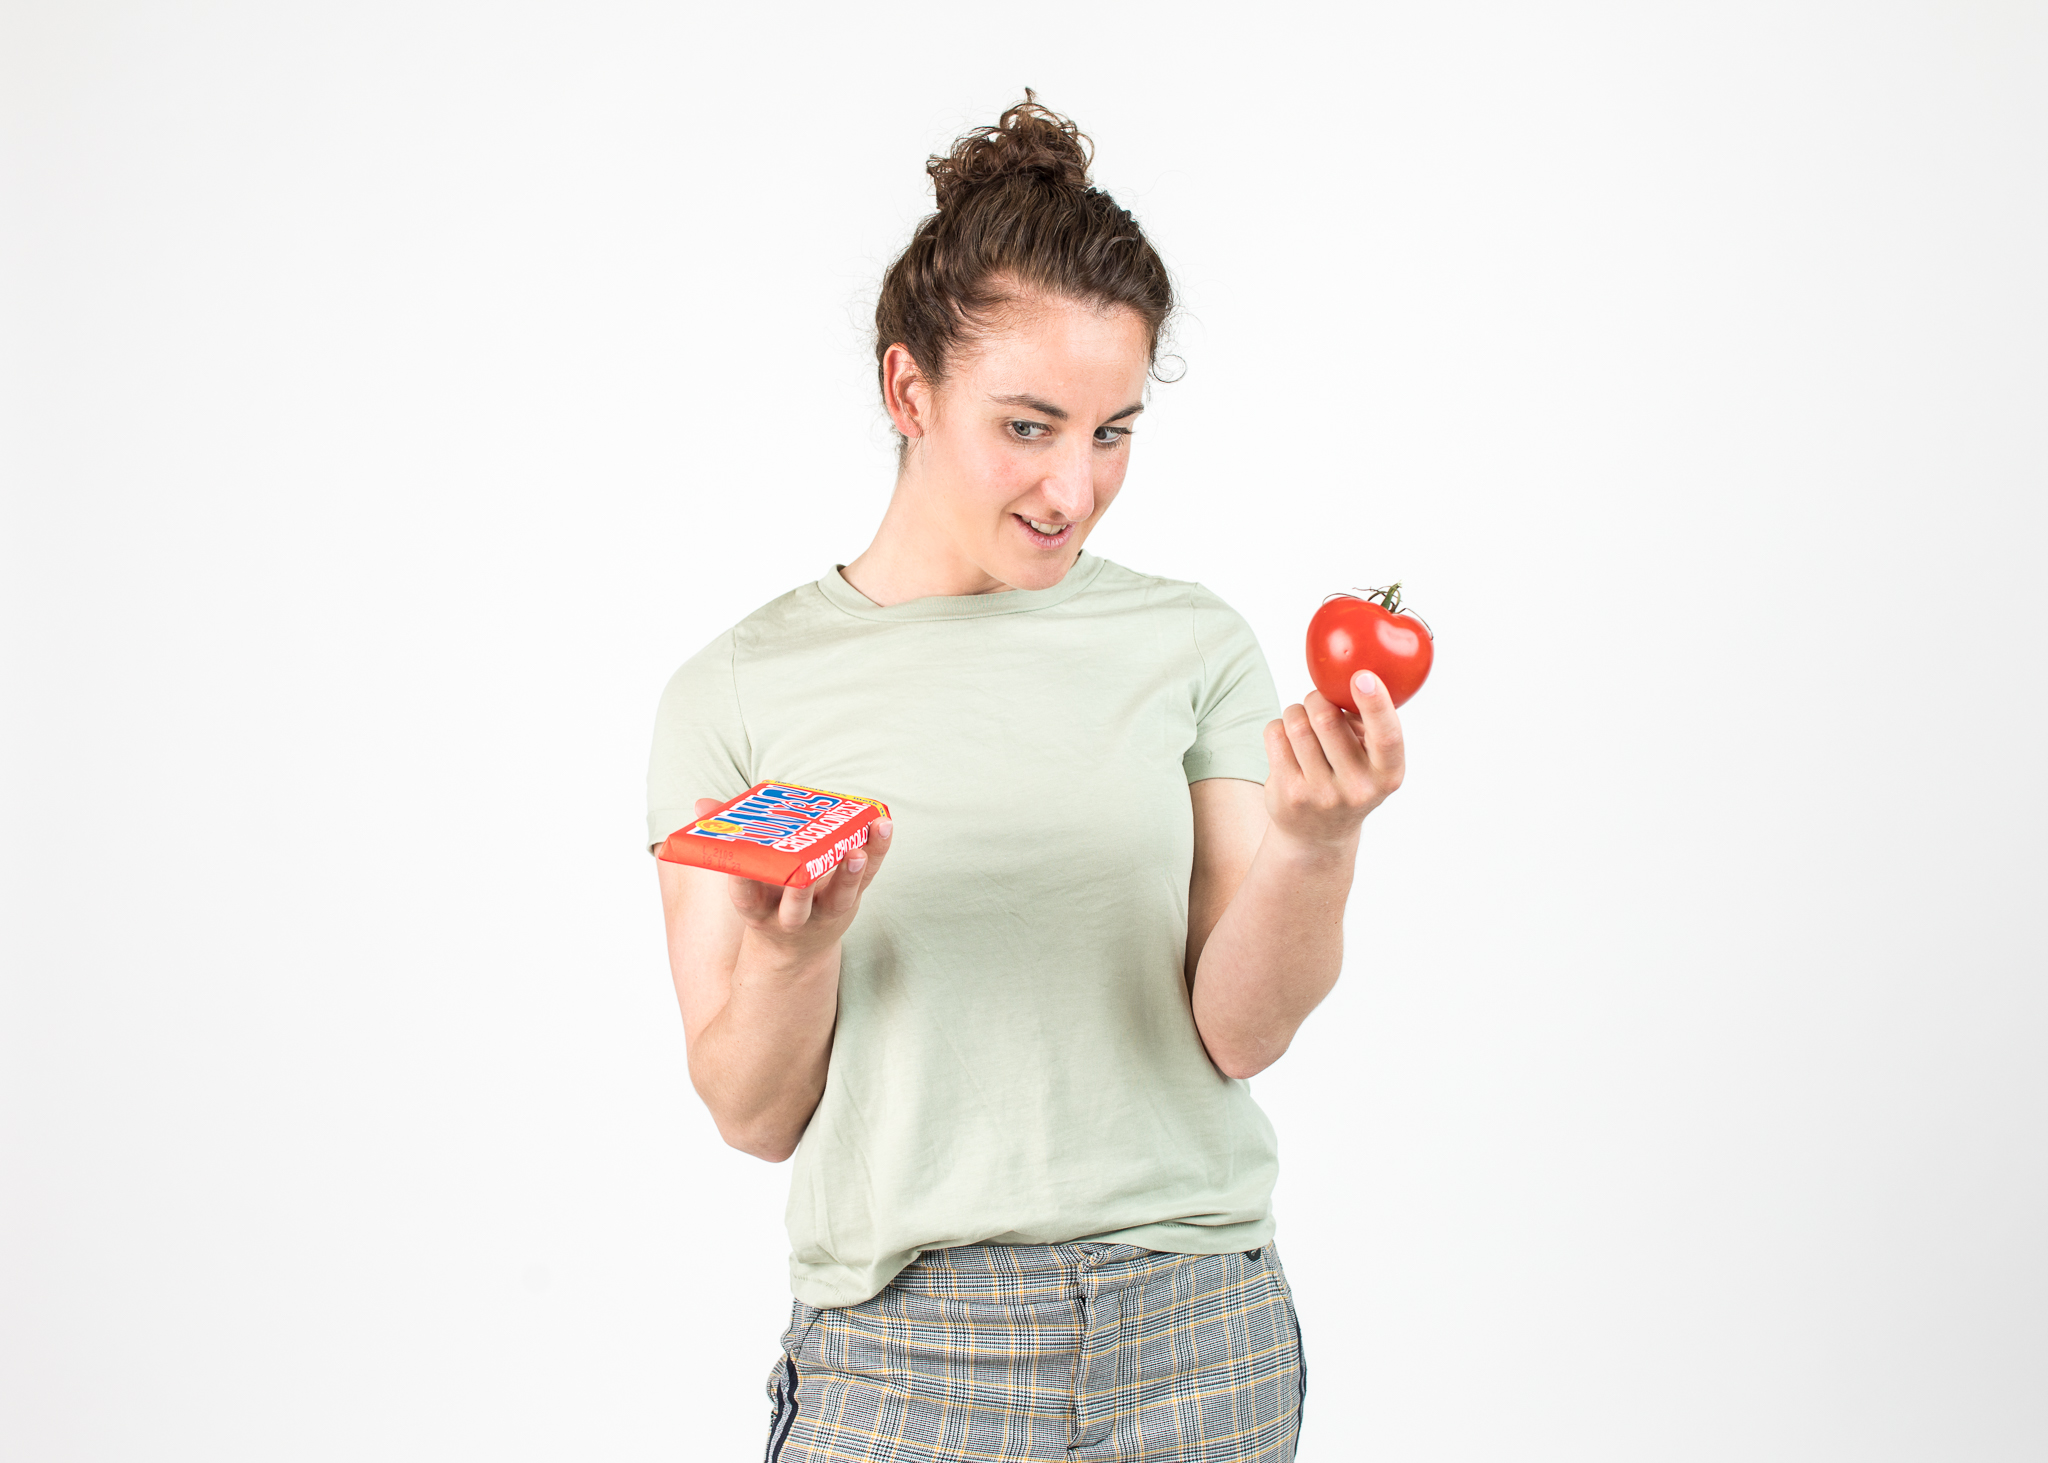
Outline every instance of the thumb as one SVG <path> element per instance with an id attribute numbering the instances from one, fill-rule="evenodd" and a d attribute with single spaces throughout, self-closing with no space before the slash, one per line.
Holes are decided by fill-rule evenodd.
<path id="1" fill-rule="evenodd" d="M 707 816 L 721 806 L 723 800 L 706 798 L 698 798 L 694 804 L 696 817 L 700 819 Z"/>

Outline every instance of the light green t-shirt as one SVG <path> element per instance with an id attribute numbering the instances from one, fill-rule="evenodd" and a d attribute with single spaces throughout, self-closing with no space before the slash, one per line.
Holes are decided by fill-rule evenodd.
<path id="1" fill-rule="evenodd" d="M 649 775 L 649 845 L 694 819 L 695 798 L 728 798 L 767 778 L 884 800 L 896 821 L 892 851 L 844 940 L 837 1020 L 824 1092 L 796 1151 L 787 1213 L 794 1294 L 821 1309 L 867 1300 L 924 1250 L 981 1242 L 1122 1241 L 1169 1252 L 1219 1253 L 1256 1247 L 1271 1237 L 1276 1138 L 1245 1081 L 1221 1075 L 1200 1045 L 1183 971 L 1193 839 L 1189 782 L 1213 776 L 1265 781 L 1264 726 L 1280 709 L 1252 629 L 1213 593 L 1195 584 L 1142 575 L 1085 552 L 1057 586 L 876 606 L 834 570 L 756 610 L 685 663 L 660 700 Z"/>

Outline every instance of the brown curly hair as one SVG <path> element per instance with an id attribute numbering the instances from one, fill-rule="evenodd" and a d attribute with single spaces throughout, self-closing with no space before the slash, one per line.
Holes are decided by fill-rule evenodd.
<path id="1" fill-rule="evenodd" d="M 1148 357 L 1156 367 L 1161 336 L 1175 305 L 1166 268 L 1130 213 L 1087 180 L 1093 146 L 1072 121 L 1041 106 L 1027 87 L 1024 101 L 1005 110 L 997 124 L 975 129 L 957 140 L 950 154 L 928 159 L 938 209 L 919 223 L 910 242 L 884 274 L 875 314 L 875 350 L 879 383 L 889 345 L 902 343 L 931 383 L 942 381 L 958 347 L 1022 295 L 1045 294 L 1106 306 L 1128 306 L 1147 327 Z"/>

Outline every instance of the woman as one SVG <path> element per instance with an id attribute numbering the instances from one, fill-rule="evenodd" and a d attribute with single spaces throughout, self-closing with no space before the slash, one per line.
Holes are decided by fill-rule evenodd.
<path id="1" fill-rule="evenodd" d="M 757 781 L 774 777 L 890 803 L 866 850 L 802 892 L 664 863 L 658 865 L 693 1081 L 728 1143 L 773 1162 L 796 1155 L 788 1210 L 794 1306 L 770 1382 L 770 1463 L 834 1459 L 1291 1459 L 1307 1376 L 1291 1296 L 1272 1238 L 1275 1136 L 1244 1080 L 1273 1062 L 1334 982 L 1361 821 L 1401 780 L 1401 728 L 1382 689 L 1361 675 L 1356 717 L 1314 693 L 1282 714 L 1250 627 L 1200 586 L 1134 572 L 1082 551 L 1121 487 L 1172 293 L 1163 265 L 1130 216 L 1088 183 L 1085 138 L 1028 98 L 930 163 L 939 205 L 883 280 L 876 340 L 881 397 L 901 438 L 896 488 L 874 540 L 856 559 L 756 610 L 682 666 L 662 698 L 650 774 L 650 844 Z"/>

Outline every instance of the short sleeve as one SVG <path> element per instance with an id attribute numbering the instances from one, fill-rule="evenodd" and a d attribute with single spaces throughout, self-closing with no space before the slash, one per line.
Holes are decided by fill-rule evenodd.
<path id="1" fill-rule="evenodd" d="M 1188 782 L 1222 776 L 1264 783 L 1269 773 L 1263 728 L 1281 713 L 1267 664 L 1250 625 L 1214 593 L 1198 585 L 1193 588 L 1191 608 L 1192 631 L 1201 671 L 1195 706 L 1196 736 L 1183 761 Z"/>
<path id="2" fill-rule="evenodd" d="M 695 801 L 700 798 L 730 799 L 752 785 L 750 748 L 738 700 L 734 671 L 735 638 L 729 630 L 680 667 L 667 683 L 658 706 L 648 773 L 648 845 L 651 851 L 673 832 L 696 819 Z"/>

